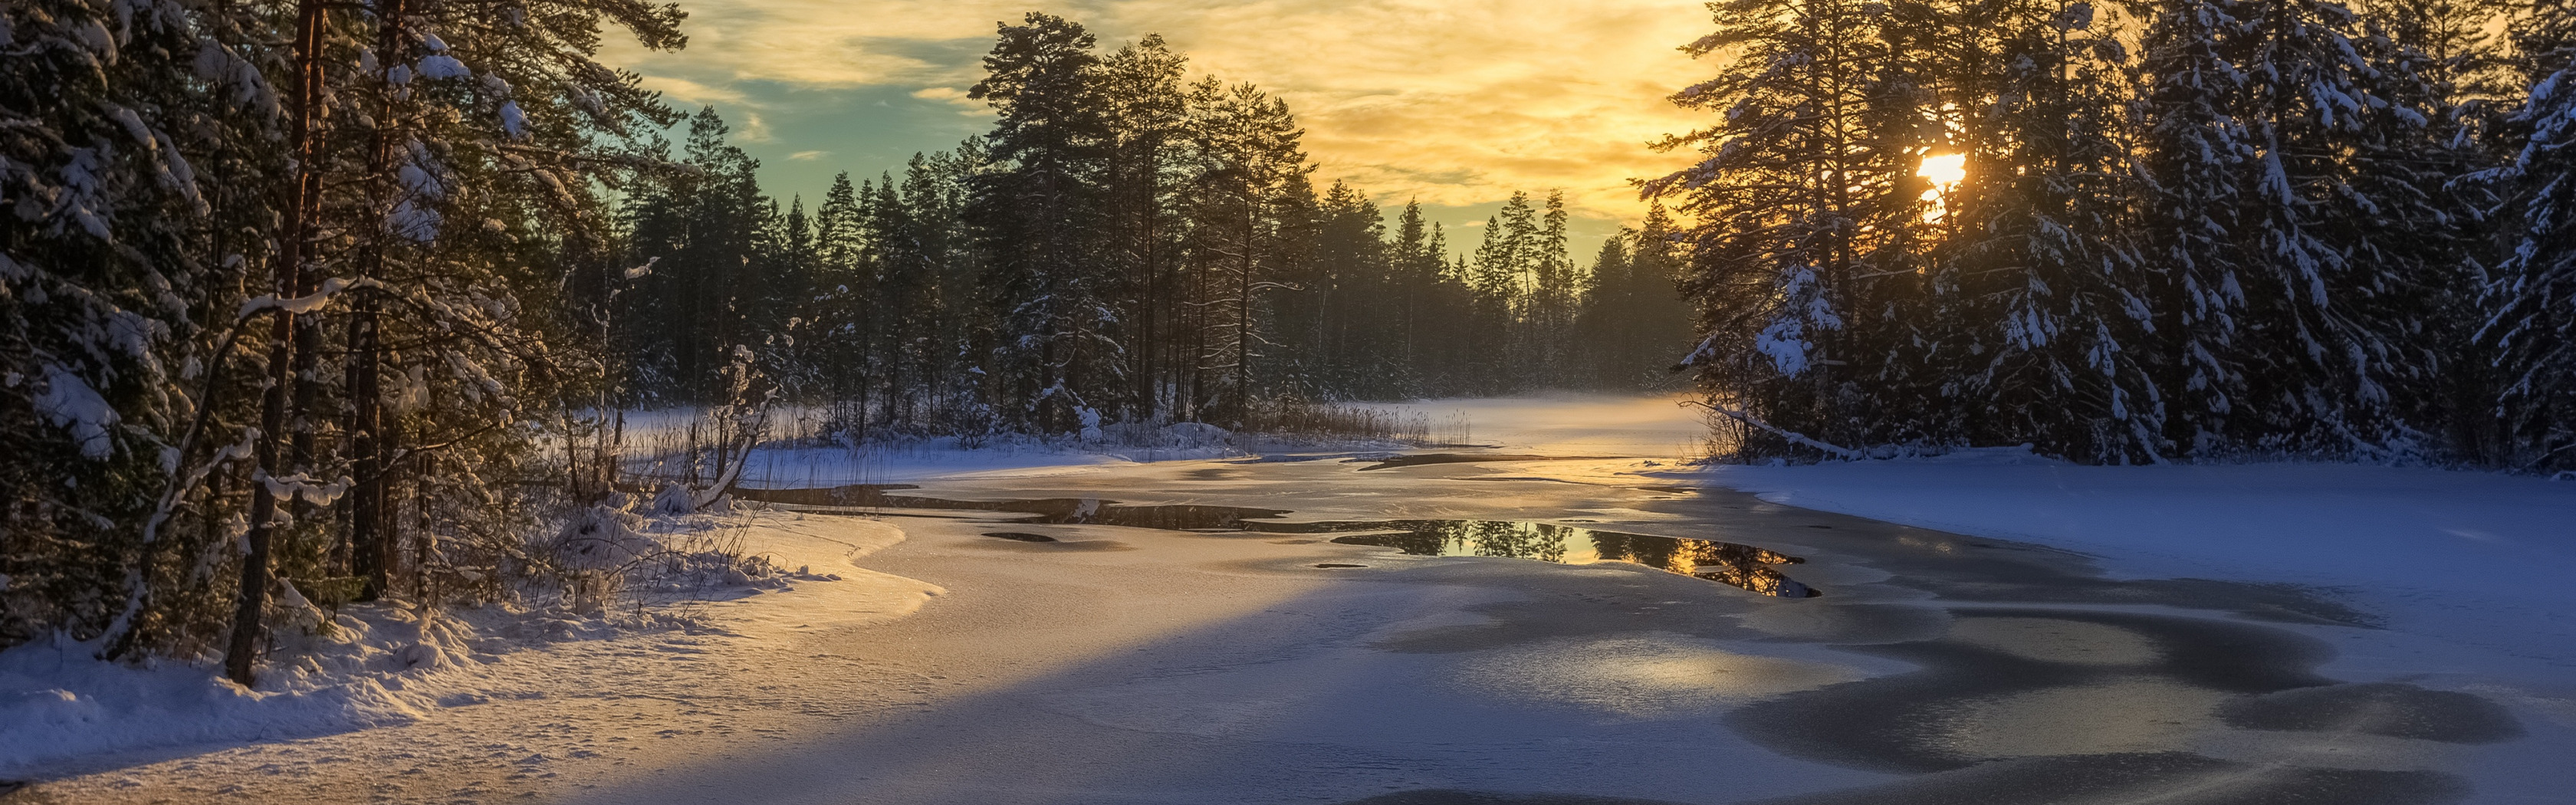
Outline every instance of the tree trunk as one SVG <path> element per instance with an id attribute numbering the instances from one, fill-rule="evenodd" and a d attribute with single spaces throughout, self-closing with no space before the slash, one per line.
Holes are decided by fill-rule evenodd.
<path id="1" fill-rule="evenodd" d="M 1235 428 L 1240 429 L 1250 424 L 1250 373 L 1251 353 L 1249 340 L 1253 314 L 1252 303 L 1252 287 L 1256 256 L 1255 242 L 1258 236 L 1259 208 L 1257 200 L 1247 199 L 1243 241 L 1242 272 L 1237 281 L 1236 318 L 1234 324 L 1236 413 L 1234 417 Z"/>
<path id="2" fill-rule="evenodd" d="M 374 600 L 390 588 L 388 537 L 384 516 L 387 485 L 383 413 L 380 381 L 381 341 L 376 300 L 361 300 L 351 321 L 352 359 L 350 389 L 354 408 L 351 423 L 354 483 L 350 493 L 352 573 L 366 580 L 358 600 Z"/>
<path id="3" fill-rule="evenodd" d="M 276 496 L 272 478 L 278 467 L 277 433 L 287 425 L 288 384 L 300 380 L 291 374 L 296 363 L 297 316 L 286 306 L 272 312 L 269 358 L 270 384 L 264 392 L 248 533 L 237 608 L 225 658 L 226 676 L 247 688 L 255 682 L 254 667 L 270 578 L 270 549 L 276 522 Z M 305 251 L 318 199 L 319 173 L 310 162 L 314 156 L 312 127 L 321 94 L 321 65 L 319 58 L 324 8 L 321 0 L 299 0 L 297 36 L 292 57 L 297 70 L 292 129 L 294 162 L 290 197 L 275 251 L 275 291 L 283 303 L 301 284 L 307 259 Z"/>
<path id="4" fill-rule="evenodd" d="M 350 492 L 352 574 L 364 579 L 360 600 L 374 600 L 390 589 L 390 530 L 386 527 L 387 457 L 381 383 L 383 356 L 380 323 L 381 300 L 363 288 L 350 323 L 351 364 L 348 369 L 353 486 Z M 368 166 L 372 205 L 380 223 L 358 265 L 362 278 L 381 279 L 386 261 L 386 240 L 392 236 L 386 217 L 397 202 L 392 183 L 395 135 L 400 118 L 388 73 L 404 51 L 403 23 L 408 10 L 407 0 L 381 0 L 376 51 L 379 61 L 378 89 L 380 101 Z"/>

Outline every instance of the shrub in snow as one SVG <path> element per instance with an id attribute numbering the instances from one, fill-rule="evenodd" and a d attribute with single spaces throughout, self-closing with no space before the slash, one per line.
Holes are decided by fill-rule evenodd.
<path id="1" fill-rule="evenodd" d="M 1214 447 L 1230 446 L 1232 433 L 1218 426 L 1199 422 L 1178 422 L 1162 427 L 1161 432 L 1170 442 L 1169 446 L 1181 448 Z"/>
<path id="2" fill-rule="evenodd" d="M 679 516 L 694 513 L 698 507 L 698 491 L 682 484 L 673 483 L 665 486 L 655 497 L 652 506 L 655 513 L 672 516 Z"/>

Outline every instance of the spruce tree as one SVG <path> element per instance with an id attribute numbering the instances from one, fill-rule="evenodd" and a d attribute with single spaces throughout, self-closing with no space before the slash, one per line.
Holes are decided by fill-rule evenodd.
<path id="1" fill-rule="evenodd" d="M 1571 258 L 1567 237 L 1568 214 L 1562 191 L 1551 191 L 1546 199 L 1537 232 L 1531 240 L 1529 299 L 1525 326 L 1529 331 L 1530 355 L 1527 370 L 1536 383 L 1546 386 L 1568 386 L 1573 368 L 1573 329 L 1576 312 L 1583 301 L 1583 279 Z"/>
<path id="2" fill-rule="evenodd" d="M 1593 259 L 1583 305 L 1578 312 L 1575 330 L 1578 358 L 1586 369 L 1584 381 L 1606 388 L 1617 388 L 1634 379 L 1626 376 L 1633 350 L 1630 345 L 1633 322 L 1628 318 L 1632 306 L 1629 294 L 1635 286 L 1629 246 L 1636 233 L 1624 228 L 1618 235 L 1605 239 Z"/>
<path id="3" fill-rule="evenodd" d="M 2518 469 L 2564 472 L 2576 464 L 2576 378 L 2576 302 L 2576 12 L 2561 4 L 2537 3 L 2515 15 L 2517 65 L 2531 86 L 2526 97 L 2505 121 L 2522 143 L 2509 165 L 2482 178 L 2503 188 L 2507 201 L 2503 217 L 2509 250 L 2484 292 L 2490 312 L 2480 336 L 2497 350 L 2504 387 L 2495 409 L 2514 440 L 2505 459 Z"/>
<path id="4" fill-rule="evenodd" d="M 2126 50 L 2111 34 L 2118 24 L 2082 2 L 2021 2 L 1996 5 L 1980 24 L 1994 51 L 1979 65 L 1990 73 L 1958 84 L 1974 91 L 1952 99 L 1970 111 L 1960 125 L 1966 177 L 1941 198 L 1939 215 L 1950 233 L 1935 269 L 1944 342 L 1938 360 L 1953 373 L 1945 390 L 1962 413 L 1961 439 L 1980 444 L 2036 443 L 2078 459 L 2119 463 L 2159 459 L 2167 453 L 2160 392 L 2151 375 L 2153 320 L 2143 290 L 2150 284 L 2135 243 L 2128 161 L 2132 150 L 2120 81 Z"/>
<path id="5" fill-rule="evenodd" d="M 1694 56 L 1729 55 L 1715 76 L 1673 95 L 1676 104 L 1719 116 L 1711 126 L 1663 141 L 1662 150 L 1694 149 L 1704 158 L 1696 165 L 1644 184 L 1647 196 L 1675 200 L 1679 211 L 1699 221 L 1680 238 L 1689 263 L 1684 289 L 1698 302 L 1699 345 L 1684 358 L 1715 398 L 1712 404 L 1741 424 L 1749 453 L 1774 453 L 1840 443 L 1871 444 L 1890 440 L 1914 423 L 1886 414 L 1864 385 L 1897 371 L 1887 333 L 1892 303 L 1910 294 L 1914 267 L 1881 266 L 1888 240 L 1906 232 L 1915 207 L 1898 182 L 1914 168 L 1914 155 L 1895 149 L 1871 110 L 1889 108 L 1882 95 L 1903 89 L 1885 81 L 1879 7 L 1840 0 L 1762 0 L 1711 6 L 1717 30 L 1684 48 Z"/>
<path id="6" fill-rule="evenodd" d="M 1466 309 L 1466 291 L 1448 270 L 1445 237 L 1439 224 L 1427 221 L 1418 201 L 1411 201 L 1399 217 L 1389 259 L 1390 282 L 1395 286 L 1396 323 L 1390 328 L 1397 340 L 1389 349 L 1401 356 L 1400 360 L 1415 385 L 1407 392 L 1422 395 L 1462 391 L 1465 387 L 1457 376 L 1466 359 L 1458 344 L 1463 331 L 1456 320 L 1434 320 Z"/>
<path id="7" fill-rule="evenodd" d="M 2226 56 L 2227 43 L 2242 27 L 2234 0 L 2172 0 L 2151 7 L 2143 39 L 2137 104 L 2142 158 L 2134 166 L 2142 185 L 2144 258 L 2160 278 L 2146 298 L 2164 352 L 2155 363 L 2168 410 L 2166 441 L 2185 454 L 2227 449 L 2230 417 L 2241 404 L 2243 365 L 2235 356 L 2252 256 L 2241 241 L 2252 222 L 2241 220 L 2248 203 L 2237 177 L 2254 169 L 2248 132 L 2234 111 L 2244 102 L 2250 78 Z"/>
<path id="8" fill-rule="evenodd" d="M 230 597 L 216 584 L 196 578 L 200 556 L 227 556 L 234 535 L 223 527 L 242 512 L 240 500 L 207 491 L 239 468 L 249 441 L 237 426 L 257 392 L 258 368 L 233 359 L 255 322 L 238 321 L 244 286 L 259 294 L 278 202 L 273 190 L 287 166 L 271 145 L 285 132 L 279 90 L 248 53 L 271 32 L 243 9 L 160 2 L 113 5 L 36 0 L 0 7 L 0 36 L 9 54 L 0 75 L 0 204 L 13 212 L 0 218 L 0 476 L 0 573 L 13 580 L 0 595 L 0 647 L 56 631 L 84 640 L 107 638 L 109 653 L 204 642 Z"/>

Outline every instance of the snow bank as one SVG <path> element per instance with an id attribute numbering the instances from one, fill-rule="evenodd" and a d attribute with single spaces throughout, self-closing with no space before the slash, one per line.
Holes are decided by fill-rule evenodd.
<path id="1" fill-rule="evenodd" d="M 463 653 L 457 630 L 425 630 L 396 611 L 364 619 L 345 614 L 332 621 L 338 639 L 321 654 L 296 659 L 291 667 L 267 670 L 272 677 L 261 690 L 246 690 L 221 678 L 217 662 L 166 661 L 139 667 L 96 661 L 97 645 L 64 640 L 20 646 L 0 654 L 0 778 L 29 776 L 53 761 L 177 745 L 292 738 L 413 722 L 438 705 L 417 683 Z"/>
<path id="2" fill-rule="evenodd" d="M 414 723 L 446 707 L 476 704 L 547 688 L 543 672 L 504 664 L 505 656 L 554 643 L 601 640 L 678 629 L 688 622 L 661 613 L 577 613 L 561 607 L 530 611 L 499 605 L 427 616 L 403 605 L 353 605 L 335 616 L 312 609 L 308 620 L 290 606 L 271 627 L 279 646 L 263 665 L 258 687 L 247 690 L 222 678 L 218 657 L 154 661 L 138 666 L 97 660 L 97 644 L 59 640 L 0 651 L 0 779 L 53 776 L 74 767 L 90 769 L 161 751 L 209 745 L 293 739 Z"/>
<path id="3" fill-rule="evenodd" d="M 1713 484 L 1754 493 L 1767 501 L 1955 532 L 2050 544 L 2097 555 L 2114 574 L 2130 577 L 2191 577 L 2305 584 L 2337 588 L 2356 602 L 2387 615 L 2395 628 L 2451 637 L 2515 655 L 2558 664 L 2576 664 L 2576 502 L 2576 483 L 2500 474 L 2367 465 L 2286 463 L 2124 467 L 2080 466 L 2043 458 L 2021 449 L 1987 449 L 1933 458 L 1772 467 L 1718 466 L 1691 473 Z"/>
<path id="4" fill-rule="evenodd" d="M 900 541 L 901 531 L 860 521 L 765 523 L 755 514 L 644 518 L 605 508 L 568 525 L 563 534 L 534 546 L 556 552 L 567 572 L 589 569 L 613 576 L 608 590 L 567 590 L 563 599 L 532 609 L 510 604 L 428 612 L 398 602 L 355 605 L 325 613 L 285 587 L 270 614 L 275 649 L 263 664 L 257 688 L 246 690 L 222 678 L 217 657 L 124 664 L 96 660 L 99 645 L 59 639 L 0 650 L 0 780 L 60 774 L 74 767 L 93 769 L 153 753 L 209 745 L 293 739 L 413 723 L 445 709 L 534 694 L 555 688 L 545 655 L 549 646 L 674 632 L 726 635 L 730 627 L 774 617 L 721 604 L 778 598 L 804 584 L 825 583 L 802 595 L 795 618 L 811 622 L 814 610 L 844 612 L 847 619 L 900 617 L 937 589 L 848 566 L 848 557 Z M 612 594 L 647 606 L 603 606 Z M 814 568 L 840 568 L 861 576 L 842 585 L 843 576 Z"/>

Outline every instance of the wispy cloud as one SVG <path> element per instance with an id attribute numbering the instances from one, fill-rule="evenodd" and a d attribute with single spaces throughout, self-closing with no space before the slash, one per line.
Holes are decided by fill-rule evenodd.
<path id="1" fill-rule="evenodd" d="M 732 116 L 739 120 L 740 126 L 732 132 L 732 140 L 748 143 L 766 143 L 775 141 L 776 136 L 759 112 L 746 110 Z"/>
<path id="2" fill-rule="evenodd" d="M 968 116 L 985 116 L 997 114 L 987 102 L 970 98 L 967 90 L 948 86 L 935 86 L 920 89 L 910 93 L 912 97 L 939 101 L 960 107 L 959 113 Z"/>
<path id="3" fill-rule="evenodd" d="M 830 151 L 820 150 L 806 150 L 795 152 L 789 155 L 788 159 L 800 161 L 813 161 L 830 154 Z"/>
<path id="4" fill-rule="evenodd" d="M 645 73 L 676 98 L 686 86 L 702 98 L 741 82 L 769 82 L 809 89 L 892 87 L 983 114 L 961 89 L 976 81 L 997 20 L 1017 21 L 1031 7 L 1085 22 L 1109 49 L 1147 33 L 1160 33 L 1193 58 L 1193 71 L 1254 82 L 1290 101 L 1308 131 L 1307 142 L 1325 180 L 1347 179 L 1387 200 L 1464 205 L 1498 200 L 1516 189 L 1564 188 L 1579 211 L 1631 219 L 1642 210 L 1626 180 L 1673 170 L 1688 159 L 1651 153 L 1643 143 L 1702 123 L 1661 99 L 1706 70 L 1676 50 L 1709 24 L 1700 4 L 1670 0 L 1491 0 L 1480 2 L 1417 0 L 1093 0 L 1065 2 L 958 0 L 701 0 L 689 3 L 691 46 L 679 54 L 611 53 L 612 59 Z"/>
<path id="5" fill-rule="evenodd" d="M 646 88 L 660 92 L 667 98 L 678 103 L 696 105 L 719 104 L 730 105 L 746 103 L 746 99 L 743 93 L 730 88 L 706 85 L 689 79 L 667 75 L 644 74 L 641 84 Z"/>

